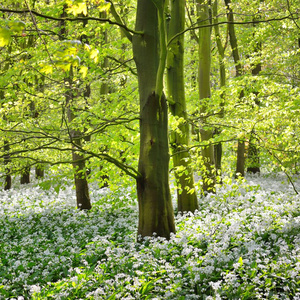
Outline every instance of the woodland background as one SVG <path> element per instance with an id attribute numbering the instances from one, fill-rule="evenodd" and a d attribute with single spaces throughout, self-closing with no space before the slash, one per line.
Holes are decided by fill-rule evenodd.
<path id="1" fill-rule="evenodd" d="M 272 250 L 273 243 L 283 243 L 284 253 L 289 256 L 298 246 L 299 109 L 300 109 L 299 74 L 300 74 L 299 55 L 300 52 L 299 1 L 104 1 L 104 0 L 8 1 L 0 5 L 0 173 L 3 179 L 2 223 L 4 236 L 1 263 L 4 271 L 1 290 L 3 297 L 186 298 L 226 297 L 249 299 L 270 293 L 261 297 L 299 296 L 299 255 L 285 262 L 273 278 L 272 261 L 264 261 L 268 269 L 264 274 L 255 257 L 245 262 L 242 254 L 255 251 L 249 245 L 244 249 L 241 242 L 262 240 Z M 67 212 L 62 224 L 73 218 L 86 223 L 114 219 L 115 215 L 134 219 L 134 227 L 108 227 L 108 244 L 114 243 L 113 251 L 123 251 L 129 245 L 116 244 L 128 234 L 131 246 L 163 256 L 165 268 L 160 271 L 168 273 L 168 262 L 174 267 L 176 264 L 185 280 L 171 280 L 175 284 L 166 297 L 167 280 L 153 271 L 156 275 L 146 276 L 146 268 L 136 274 L 139 279 L 126 278 L 126 282 L 116 283 L 116 292 L 106 297 L 106 292 L 95 293 L 96 284 L 103 281 L 110 289 L 115 284 L 106 282 L 100 275 L 98 265 L 108 268 L 109 254 L 107 249 L 90 261 L 78 259 L 90 247 L 98 247 L 96 240 L 87 239 L 80 242 L 75 256 L 64 255 L 63 261 L 73 261 L 43 282 L 53 282 L 54 287 L 43 291 L 36 284 L 46 265 L 35 268 L 35 262 L 23 263 L 22 259 L 5 258 L 5 253 L 28 256 L 16 245 L 24 238 L 20 232 L 24 220 L 37 220 L 43 243 L 56 244 L 49 220 Z M 260 193 L 260 185 L 267 179 L 260 173 L 277 180 L 283 173 L 290 188 L 283 198 L 277 188 Z M 195 253 L 210 254 L 215 241 L 225 243 L 224 249 L 219 249 L 224 254 L 223 266 L 202 260 Z M 259 211 L 262 207 L 275 214 L 258 213 L 257 221 L 272 220 L 261 226 L 270 233 L 266 236 L 250 221 L 245 212 L 251 202 Z M 237 209 L 246 219 L 239 219 L 241 234 L 224 241 L 232 224 L 230 220 Z M 78 276 L 85 279 L 93 272 L 92 288 L 87 290 L 78 285 Z M 205 232 L 203 218 L 213 218 L 209 226 L 217 226 L 207 235 L 195 239 L 199 232 Z M 61 277 L 79 274 L 76 278 L 58 288 Z M 186 239 L 178 241 L 184 226 L 190 230 Z M 26 284 L 19 272 L 35 274 Z M 61 257 L 59 246 L 45 255 Z M 80 211 L 74 212 L 66 199 L 73 199 Z M 188 223 L 198 220 L 201 224 L 195 232 Z M 278 264 L 280 245 L 274 253 L 269 253 Z M 215 210 L 221 207 L 223 212 L 214 219 Z M 63 195 L 73 182 L 75 190 Z M 190 253 L 193 261 L 184 271 Z M 30 230 L 24 235 L 35 241 Z M 44 222 L 46 213 L 46 231 L 39 226 Z M 262 275 L 253 286 L 249 282 Z M 247 175 L 254 183 L 243 181 Z M 66 242 L 69 239 L 63 234 L 59 237 Z M 236 274 L 229 280 L 224 274 Z M 284 210 L 279 203 L 286 200 Z M 8 273 L 15 269 L 15 278 Z M 130 257 L 125 264 L 133 265 Z M 251 237 L 244 238 L 248 229 Z M 97 213 L 105 214 L 98 220 Z M 16 237 L 17 244 L 9 240 Z"/>

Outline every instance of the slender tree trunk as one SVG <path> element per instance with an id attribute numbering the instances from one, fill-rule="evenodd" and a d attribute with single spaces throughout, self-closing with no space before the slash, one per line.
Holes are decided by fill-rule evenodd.
<path id="1" fill-rule="evenodd" d="M 162 86 L 163 80 L 162 76 L 165 65 L 166 47 L 163 34 L 164 24 L 164 12 L 158 10 L 153 1 L 145 0 L 138 0 L 136 20 L 136 30 L 145 32 L 143 35 L 134 35 L 132 40 L 134 56 L 137 67 L 139 88 L 140 104 L 140 149 L 138 169 L 140 175 L 137 180 L 137 189 L 139 208 L 139 214 L 138 235 L 142 237 L 151 236 L 155 233 L 159 236 L 169 238 L 171 233 L 175 231 L 174 216 L 169 187 L 169 156 L 168 133 L 168 109 L 165 96 L 162 92 Z M 161 1 L 161 5 L 165 1 Z"/>
<path id="2" fill-rule="evenodd" d="M 206 100 L 211 97 L 210 82 L 211 54 L 211 31 L 210 27 L 199 28 L 199 73 L 198 77 L 199 85 L 200 113 L 203 116 L 200 129 L 201 141 L 209 141 L 213 136 L 213 129 L 207 126 L 206 125 L 205 115 L 207 111 L 207 107 Z M 202 148 L 203 165 L 202 167 L 203 193 L 211 192 L 215 191 L 216 176 L 215 175 L 214 146 L 210 144 Z M 198 14 L 199 24 L 204 25 L 210 25 L 209 6 L 207 0 L 197 0 L 198 6 Z"/>
<path id="3" fill-rule="evenodd" d="M 69 128 L 70 137 L 72 144 L 72 156 L 76 194 L 77 208 L 82 209 L 91 209 L 91 203 L 89 193 L 84 155 L 77 151 L 76 150 L 81 148 L 82 144 L 82 133 L 77 129 L 73 128 Z M 66 90 L 65 94 L 67 114 L 68 126 L 73 126 L 71 124 L 75 117 L 74 110 L 75 103 L 75 99 L 73 90 L 75 87 L 73 80 L 73 70 L 72 65 L 69 72 L 69 76 L 65 78 Z M 60 26 L 60 32 L 61 36 L 66 37 L 66 27 L 65 22 L 66 21 L 62 20 Z M 66 6 L 65 6 L 61 17 L 66 17 L 67 15 L 66 10 Z"/>
<path id="4" fill-rule="evenodd" d="M 213 16 L 213 21 L 216 40 L 218 52 L 219 54 L 219 72 L 220 84 L 220 88 L 223 88 L 226 84 L 226 79 L 225 60 L 225 56 L 226 42 L 224 46 L 222 43 L 218 22 L 218 0 L 215 0 L 213 4 L 213 10 L 212 8 Z M 221 174 L 222 159 L 222 143 L 218 143 L 214 146 L 215 162 L 216 171 L 220 174 Z M 219 117 L 222 118 L 224 117 L 224 107 L 225 103 L 224 99 L 224 95 L 222 93 L 221 97 L 220 112 Z M 213 136 L 221 134 L 220 133 L 220 129 L 216 128 Z"/>
<path id="5" fill-rule="evenodd" d="M 76 192 L 77 208 L 82 209 L 91 209 L 91 205 L 88 186 L 86 170 L 85 161 L 84 155 L 75 150 L 81 148 L 82 144 L 82 134 L 79 130 L 70 128 L 70 136 L 72 143 L 72 157 L 74 173 L 75 184 Z M 68 79 L 68 87 L 67 91 L 65 95 L 66 99 L 67 112 L 67 116 L 69 124 L 74 120 L 75 116 L 73 111 L 74 107 L 74 97 L 72 89 L 74 88 L 73 79 L 72 66 L 70 70 L 70 75 Z"/>
<path id="6" fill-rule="evenodd" d="M 234 18 L 232 8 L 230 7 L 231 1 L 232 0 L 224 0 L 226 5 L 227 11 L 227 19 L 229 23 L 228 25 L 229 35 L 230 42 L 232 50 L 232 55 L 234 60 L 236 72 L 236 77 L 238 77 L 242 75 L 242 67 L 239 54 L 237 40 L 235 32 L 234 23 Z M 245 141 L 241 139 L 241 140 L 238 141 L 237 154 L 236 173 L 235 171 L 236 177 L 239 176 L 245 177 Z M 244 95 L 243 90 L 240 94 L 240 100 Z"/>
<path id="7" fill-rule="evenodd" d="M 5 151 L 4 159 L 5 171 L 5 175 L 4 190 L 8 190 L 11 189 L 12 184 L 12 180 L 10 172 L 11 172 L 10 168 L 8 166 L 11 161 L 9 152 L 10 150 L 9 142 L 6 140 L 4 140 L 4 153 Z"/>
<path id="8" fill-rule="evenodd" d="M 170 103 L 169 107 L 172 114 L 177 117 L 183 120 L 179 128 L 180 132 L 176 131 L 171 134 L 171 144 L 173 155 L 173 163 L 175 171 L 175 176 L 177 184 L 177 193 L 178 211 L 189 211 L 193 212 L 199 208 L 194 183 L 194 178 L 193 171 L 191 167 L 191 159 L 188 148 L 189 144 L 189 127 L 186 108 L 184 78 L 184 35 L 181 35 L 173 41 L 168 53 L 167 68 L 168 98 Z M 184 31 L 185 13 L 185 0 L 170 0 L 171 18 L 169 25 L 168 37 L 171 38 L 178 33 Z M 178 166 L 180 169 L 179 173 L 177 170 Z"/>
<path id="9" fill-rule="evenodd" d="M 4 152 L 4 157 L 5 175 L 4 186 L 4 190 L 8 190 L 11 189 L 12 184 L 11 171 L 9 165 L 11 161 L 10 152 L 10 147 L 9 143 L 7 139 L 4 139 L 4 148 L 3 146 Z M 0 99 L 4 99 L 5 95 L 4 90 L 0 90 Z M 7 119 L 5 115 L 3 116 L 3 120 L 7 121 Z M 8 66 L 3 69 L 7 70 L 8 68 Z"/>
<path id="10" fill-rule="evenodd" d="M 253 129 L 250 136 L 249 143 L 247 159 L 248 168 L 247 166 L 247 172 L 255 174 L 260 173 L 260 161 L 259 154 L 258 141 L 255 134 L 255 130 Z M 252 65 L 252 76 L 258 76 L 261 71 L 262 67 L 260 60 L 259 62 L 256 62 Z M 255 62 L 258 56 L 260 57 L 261 53 L 261 49 L 262 45 L 261 42 L 257 42 L 254 49 Z M 255 105 L 259 106 L 260 105 L 259 101 L 257 97 L 259 92 L 255 92 L 256 96 Z M 254 32 L 253 38 L 255 39 L 255 27 L 257 26 L 253 22 Z"/>

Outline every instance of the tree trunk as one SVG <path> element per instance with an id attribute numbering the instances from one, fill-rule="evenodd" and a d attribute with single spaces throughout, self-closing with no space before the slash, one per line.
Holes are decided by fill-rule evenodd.
<path id="1" fill-rule="evenodd" d="M 38 165 L 37 167 L 36 165 L 35 174 L 36 178 L 43 178 L 44 176 L 44 169 L 43 167 Z"/>
<path id="2" fill-rule="evenodd" d="M 10 172 L 10 168 L 7 166 L 11 161 L 9 151 L 10 151 L 10 147 L 8 141 L 6 140 L 4 140 L 4 153 L 5 151 L 4 159 L 5 171 L 5 175 L 4 190 L 8 190 L 11 189 L 12 184 L 12 180 Z"/>
<path id="3" fill-rule="evenodd" d="M 213 21 L 216 40 L 217 47 L 219 55 L 219 69 L 220 87 L 222 88 L 225 86 L 226 82 L 225 58 L 225 53 L 226 43 L 224 46 L 222 43 L 218 22 L 218 0 L 215 0 L 213 4 L 213 11 L 212 9 L 213 17 Z M 215 162 L 216 171 L 220 174 L 221 174 L 222 159 L 222 143 L 218 143 L 214 146 Z M 224 117 L 224 106 L 225 104 L 223 92 L 221 96 L 220 110 L 219 117 L 222 118 Z M 215 136 L 220 134 L 220 129 L 216 128 L 214 133 L 214 137 Z"/>
<path id="4" fill-rule="evenodd" d="M 162 43 L 164 32 L 158 30 L 165 24 L 160 10 L 160 20 L 158 10 L 153 1 L 145 0 L 138 0 L 136 20 L 136 30 L 145 32 L 143 35 L 134 35 L 132 40 L 134 56 L 137 67 L 140 102 L 140 149 L 138 169 L 140 175 L 137 180 L 137 191 L 139 207 L 139 216 L 138 233 L 139 237 L 152 236 L 154 232 L 159 236 L 169 238 L 171 233 L 175 231 L 174 216 L 169 187 L 169 158 L 168 135 L 168 110 L 166 100 L 164 96 L 161 92 L 162 79 L 159 72 L 164 70 L 164 58 L 166 49 Z"/>
<path id="5" fill-rule="evenodd" d="M 211 54 L 211 31 L 210 27 L 199 28 L 199 70 L 198 76 L 200 107 L 200 114 L 203 116 L 200 130 L 201 142 L 210 140 L 213 135 L 213 129 L 206 126 L 205 115 L 208 107 L 205 100 L 211 97 L 210 82 Z M 208 145 L 202 148 L 203 165 L 201 172 L 203 184 L 202 187 L 203 193 L 214 192 L 216 180 L 215 172 L 214 149 L 213 145 L 208 144 Z M 198 21 L 202 25 L 210 25 L 209 4 L 204 0 L 197 0 L 198 6 Z"/>
<path id="6" fill-rule="evenodd" d="M 178 128 L 180 132 L 176 131 L 171 134 L 171 144 L 173 155 L 173 164 L 175 171 L 175 175 L 177 186 L 177 193 L 178 211 L 189 211 L 193 212 L 199 208 L 194 183 L 194 178 L 193 171 L 191 167 L 191 159 L 188 148 L 189 144 L 189 127 L 186 108 L 184 81 L 184 35 L 181 35 L 171 43 L 168 54 L 167 65 L 167 77 L 169 105 L 171 113 L 176 117 L 181 118 L 183 121 Z M 184 30 L 185 14 L 185 0 L 170 0 L 171 14 L 171 19 L 169 25 L 168 37 L 171 38 Z M 180 168 L 179 172 L 175 169 Z"/>
<path id="7" fill-rule="evenodd" d="M 72 142 L 72 157 L 75 183 L 76 193 L 77 208 L 82 209 L 91 209 L 91 205 L 88 186 L 86 170 L 85 161 L 84 155 L 76 151 L 76 150 L 81 148 L 82 133 L 76 129 L 70 129 L 70 138 Z M 65 95 L 66 99 L 67 110 L 67 114 L 68 122 L 70 123 L 74 120 L 75 116 L 73 110 L 74 100 L 74 96 L 72 91 L 73 85 L 73 79 L 72 68 L 71 66 L 70 75 L 68 79 L 68 89 Z"/>
<path id="8" fill-rule="evenodd" d="M 238 142 L 237 155 L 237 160 L 235 176 L 236 178 L 241 176 L 242 177 L 246 176 L 245 175 L 245 143 L 243 140 L 239 140 Z"/>
<path id="9" fill-rule="evenodd" d="M 238 77 L 242 75 L 242 68 L 239 55 L 237 40 L 235 32 L 234 23 L 233 11 L 230 5 L 231 4 L 231 0 L 224 0 L 226 5 L 227 11 L 228 29 L 229 33 L 229 37 L 232 50 L 232 55 L 234 60 L 236 72 L 236 77 Z M 237 157 L 236 170 L 236 177 L 240 176 L 244 177 L 245 173 L 245 141 L 243 140 L 239 140 L 238 143 Z M 240 94 L 240 100 L 244 95 L 243 91 Z"/>
<path id="10" fill-rule="evenodd" d="M 250 136 L 248 152 L 247 159 L 248 168 L 247 166 L 247 172 L 255 174 L 260 173 L 260 161 L 259 154 L 258 141 L 256 137 L 255 136 L 255 130 L 253 129 Z M 262 67 L 261 62 L 257 62 L 252 65 L 252 76 L 258 76 L 262 69 Z M 254 56 L 260 56 L 261 54 L 261 49 L 262 45 L 261 42 L 257 42 L 255 46 L 254 52 Z M 255 105 L 260 105 L 259 99 L 257 98 L 258 94 L 259 93 L 255 91 L 256 98 L 255 101 Z M 253 22 L 254 31 L 256 26 Z M 254 32 L 254 40 L 255 38 L 255 30 Z"/>
<path id="11" fill-rule="evenodd" d="M 76 128 L 72 128 L 72 122 L 75 118 L 74 109 L 75 103 L 75 97 L 73 91 L 74 86 L 73 77 L 73 69 L 71 65 L 69 73 L 69 76 L 65 78 L 66 89 L 65 94 L 67 115 L 67 119 L 70 127 L 69 130 L 70 136 L 69 136 L 72 143 L 72 156 L 74 175 L 76 194 L 77 208 L 82 209 L 91 209 L 91 205 L 88 186 L 84 155 L 76 151 L 76 150 L 81 148 L 82 133 L 78 130 Z M 66 37 L 67 32 L 65 23 L 65 19 L 60 22 L 60 33 L 62 37 Z M 63 18 L 67 17 L 66 9 L 67 7 L 65 4 L 61 17 Z"/>
<path id="12" fill-rule="evenodd" d="M 30 167 L 25 167 L 21 175 L 20 182 L 22 184 L 29 184 L 30 182 Z"/>

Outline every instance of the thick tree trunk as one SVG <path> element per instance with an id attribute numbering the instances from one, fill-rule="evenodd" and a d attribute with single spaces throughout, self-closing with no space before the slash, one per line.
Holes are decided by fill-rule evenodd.
<path id="1" fill-rule="evenodd" d="M 194 178 L 193 171 L 191 167 L 191 159 L 188 148 L 189 144 L 189 127 L 186 108 L 184 81 L 184 35 L 181 35 L 173 41 L 169 49 L 167 63 L 167 77 L 169 105 L 171 113 L 175 116 L 182 119 L 183 121 L 179 127 L 180 132 L 174 131 L 171 136 L 171 145 L 173 153 L 173 164 L 175 171 L 175 175 L 177 186 L 177 193 L 178 211 L 189 211 L 193 212 L 199 208 L 194 183 Z M 169 39 L 180 32 L 184 31 L 185 13 L 185 0 L 170 0 L 171 18 L 169 25 L 169 29 L 168 33 Z M 180 168 L 180 173 L 175 169 Z"/>
<path id="2" fill-rule="evenodd" d="M 203 115 L 201 127 L 200 129 L 201 141 L 209 141 L 213 136 L 213 129 L 206 126 L 205 116 L 207 109 L 206 99 L 211 98 L 210 83 L 211 53 L 211 31 L 210 27 L 199 28 L 199 70 L 198 74 L 199 88 L 200 110 L 201 115 Z M 213 145 L 209 145 L 202 148 L 203 165 L 201 172 L 203 184 L 202 187 L 204 193 L 215 191 L 216 176 L 215 175 L 214 149 Z M 198 6 L 198 18 L 201 25 L 210 25 L 209 8 L 209 4 L 204 0 L 197 0 Z"/>
<path id="3" fill-rule="evenodd" d="M 136 23 L 136 30 L 145 32 L 143 35 L 134 35 L 132 40 L 133 44 L 134 57 L 136 62 L 138 75 L 140 102 L 140 149 L 138 170 L 140 174 L 137 180 L 137 191 L 139 207 L 139 215 L 138 234 L 140 237 L 151 236 L 155 233 L 159 236 L 169 238 L 171 233 L 175 231 L 174 216 L 169 187 L 169 158 L 168 135 L 168 110 L 166 100 L 163 94 L 157 93 L 157 81 L 159 69 L 160 62 L 163 63 L 162 55 L 163 47 L 159 42 L 160 38 L 158 12 L 154 2 L 147 0 L 138 0 Z"/>

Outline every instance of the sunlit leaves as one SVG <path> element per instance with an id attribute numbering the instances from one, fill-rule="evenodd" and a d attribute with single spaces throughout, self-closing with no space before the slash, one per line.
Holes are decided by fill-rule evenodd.
<path id="1" fill-rule="evenodd" d="M 81 66 L 79 70 L 79 71 L 82 75 L 83 79 L 84 78 L 87 76 L 88 68 L 85 66 Z"/>
<path id="2" fill-rule="evenodd" d="M 17 20 L 11 20 L 7 22 L 8 25 L 12 32 L 18 33 L 22 32 L 25 28 L 25 23 L 23 21 Z"/>
<path id="3" fill-rule="evenodd" d="M 111 4 L 107 1 L 103 0 L 92 0 L 92 2 L 96 5 L 98 10 L 100 11 L 98 12 L 108 12 L 110 8 Z"/>
<path id="4" fill-rule="evenodd" d="M 76 16 L 80 14 L 87 15 L 87 8 L 86 1 L 82 0 L 67 0 L 66 2 L 69 6 L 67 10 L 68 13 Z"/>
<path id="5" fill-rule="evenodd" d="M 10 30 L 9 30 L 5 28 L 0 28 L 0 47 L 3 47 L 9 44 L 11 40 L 11 34 Z"/>

